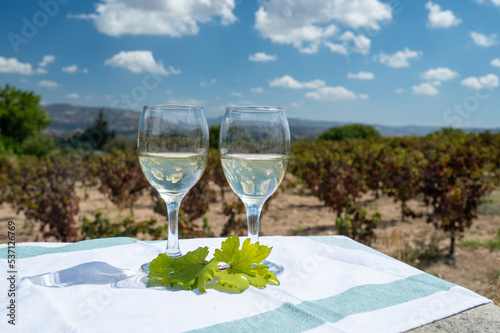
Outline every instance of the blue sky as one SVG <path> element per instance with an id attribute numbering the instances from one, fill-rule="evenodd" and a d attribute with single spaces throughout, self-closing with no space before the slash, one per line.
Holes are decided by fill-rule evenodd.
<path id="1" fill-rule="evenodd" d="M 329 120 L 390 125 L 420 125 L 470 127 L 500 127 L 500 0 L 423 1 L 335 0 L 150 0 L 104 0 L 98 1 L 42 0 L 3 2 L 0 17 L 0 85 L 8 83 L 19 88 L 33 90 L 41 96 L 44 104 L 59 103 L 130 108 L 139 111 L 143 105 L 172 103 L 201 105 L 209 118 L 222 115 L 228 105 L 283 105 L 288 116 L 314 120 Z"/>

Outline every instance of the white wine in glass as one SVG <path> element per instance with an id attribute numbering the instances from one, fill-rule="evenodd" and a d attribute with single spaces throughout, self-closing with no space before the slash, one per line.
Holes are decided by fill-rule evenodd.
<path id="1" fill-rule="evenodd" d="M 196 184 L 203 174 L 207 161 L 209 145 L 208 125 L 202 108 L 194 106 L 164 105 L 150 105 L 144 107 L 140 121 L 138 133 L 138 149 L 139 161 L 143 172 L 148 181 L 158 192 L 167 205 L 168 219 L 168 237 L 166 254 L 171 257 L 178 257 L 182 255 L 178 240 L 178 212 L 181 201 L 192 187 Z M 147 271 L 149 263 L 142 265 L 142 270 Z"/>
<path id="2" fill-rule="evenodd" d="M 258 242 L 258 236 L 261 210 L 265 202 L 278 188 L 285 174 L 290 153 L 290 135 L 288 122 L 282 108 L 276 107 L 269 107 L 252 106 L 248 107 L 231 107 L 227 109 L 221 125 L 219 146 L 222 166 L 227 179 L 232 189 L 244 203 L 247 215 L 248 233 L 252 243 Z M 284 269 L 281 265 L 267 261 L 262 263 L 269 267 L 270 271 L 279 275 Z"/>

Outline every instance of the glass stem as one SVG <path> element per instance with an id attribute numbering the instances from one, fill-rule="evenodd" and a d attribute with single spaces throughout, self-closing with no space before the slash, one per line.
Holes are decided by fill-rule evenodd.
<path id="1" fill-rule="evenodd" d="M 170 257 L 178 257 L 182 255 L 179 244 L 178 235 L 178 216 L 179 208 L 182 197 L 180 198 L 162 195 L 162 197 L 166 203 L 167 208 L 168 222 L 168 238 L 167 243 L 166 254 Z"/>
<path id="2" fill-rule="evenodd" d="M 259 226 L 261 210 L 262 210 L 262 205 L 249 205 L 245 204 L 246 211 L 247 215 L 248 231 L 248 236 L 250 239 L 250 243 L 254 243 L 258 242 Z"/>

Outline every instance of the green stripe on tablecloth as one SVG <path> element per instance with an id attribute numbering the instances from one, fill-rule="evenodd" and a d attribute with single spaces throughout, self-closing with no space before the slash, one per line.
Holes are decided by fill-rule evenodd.
<path id="1" fill-rule="evenodd" d="M 22 246 L 16 245 L 15 250 L 16 259 L 22 259 L 41 255 L 50 254 L 90 250 L 130 244 L 137 242 L 136 239 L 124 237 L 118 237 L 114 238 L 108 238 L 89 240 L 82 241 L 75 243 L 71 243 L 67 245 L 55 247 L 34 246 L 32 245 Z M 8 249 L 9 248 L 5 247 L 0 250 L 0 259 L 7 259 Z"/>
<path id="2" fill-rule="evenodd" d="M 49 247 L 34 245 L 16 245 L 16 259 L 22 259 L 40 255 L 60 253 L 89 250 L 110 247 L 114 246 L 131 244 L 137 242 L 136 239 L 125 237 L 115 237 L 111 238 L 107 238 L 82 241 L 58 247 Z M 303 237 L 326 245 L 342 247 L 342 248 L 354 250 L 359 250 L 393 259 L 369 247 L 356 242 L 346 237 L 334 236 L 305 236 Z M 7 259 L 7 247 L 0 248 L 0 259 Z M 160 241 L 142 241 L 148 243 L 154 243 Z"/>
<path id="3" fill-rule="evenodd" d="M 296 305 L 287 303 L 276 309 L 261 314 L 238 320 L 219 324 L 194 331 L 202 333 L 217 332 L 237 332 L 241 331 L 260 332 L 300 332 L 318 327 L 328 322 L 335 323 L 350 315 L 373 311 L 400 304 L 434 294 L 441 291 L 447 291 L 456 285 L 424 273 L 389 283 L 357 286 L 349 289 L 337 295 L 330 297 L 313 301 L 305 301 Z"/>

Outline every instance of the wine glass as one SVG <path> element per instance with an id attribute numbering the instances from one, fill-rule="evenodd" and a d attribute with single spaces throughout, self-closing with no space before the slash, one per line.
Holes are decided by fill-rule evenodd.
<path id="1" fill-rule="evenodd" d="M 258 242 L 259 223 L 261 211 L 264 203 L 277 189 L 285 174 L 290 153 L 290 133 L 287 119 L 282 108 L 277 107 L 250 106 L 246 107 L 228 107 L 221 124 L 219 145 L 222 166 L 226 177 L 232 189 L 242 201 L 247 212 L 248 235 L 252 243 Z M 270 271 L 279 275 L 283 270 L 283 266 L 267 261 L 262 262 L 269 267 Z"/>
<path id="2" fill-rule="evenodd" d="M 178 257 L 182 255 L 178 240 L 178 211 L 181 201 L 187 193 L 201 178 L 206 166 L 209 148 L 209 134 L 207 122 L 202 108 L 195 106 L 167 105 L 148 105 L 143 108 L 140 120 L 138 132 L 138 155 L 141 168 L 148 181 L 158 192 L 167 205 L 168 219 L 168 238 L 166 250 L 166 254 L 171 257 Z M 149 262 L 141 266 L 142 271 L 148 271 Z"/>

